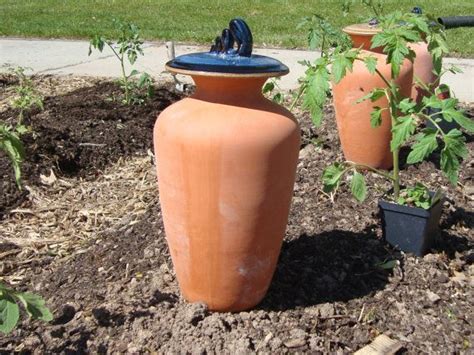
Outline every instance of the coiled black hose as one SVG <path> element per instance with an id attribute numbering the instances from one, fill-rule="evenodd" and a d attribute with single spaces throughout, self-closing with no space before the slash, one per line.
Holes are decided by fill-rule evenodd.
<path id="1" fill-rule="evenodd" d="M 460 27 L 474 27 L 474 16 L 451 16 L 447 17 L 439 17 L 437 21 L 447 29 L 455 28 Z"/>

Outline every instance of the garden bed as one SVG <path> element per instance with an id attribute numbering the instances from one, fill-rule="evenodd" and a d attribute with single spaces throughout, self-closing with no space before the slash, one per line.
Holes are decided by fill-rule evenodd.
<path id="1" fill-rule="evenodd" d="M 323 192 L 320 178 L 323 168 L 334 159 L 342 157 L 332 110 L 328 106 L 323 127 L 315 131 L 306 115 L 298 113 L 303 135 L 295 192 L 286 236 L 275 276 L 267 297 L 255 310 L 236 313 L 209 313 L 203 305 L 186 303 L 181 299 L 165 241 L 152 154 L 152 129 L 156 115 L 165 107 L 180 98 L 171 85 L 162 87 L 152 102 L 144 106 L 125 107 L 108 99 L 119 91 L 115 84 L 94 79 L 39 77 L 35 81 L 46 96 L 44 111 L 34 112 L 30 119 L 34 133 L 27 138 L 27 162 L 23 165 L 25 189 L 19 194 L 5 156 L 0 154 L 1 189 L 0 198 L 0 275 L 16 287 L 42 293 L 56 316 L 51 324 L 24 321 L 11 335 L 0 338 L 0 351 L 49 352 L 210 352 L 223 353 L 319 351 L 323 352 L 356 351 L 382 333 L 400 341 L 409 352 L 459 352 L 472 347 L 474 255 L 473 251 L 474 143 L 468 140 L 469 155 L 462 170 L 458 187 L 448 190 L 442 221 L 442 233 L 433 252 L 422 258 L 403 255 L 382 242 L 376 201 L 387 187 L 383 180 L 369 174 L 368 183 L 373 186 L 366 205 L 356 204 L 345 187 L 334 199 Z M 432 161 L 403 168 L 404 181 L 422 181 L 429 185 L 447 184 Z M 7 119 L 13 115 L 4 107 L 10 94 L 10 81 L 0 82 L 0 119 Z"/>

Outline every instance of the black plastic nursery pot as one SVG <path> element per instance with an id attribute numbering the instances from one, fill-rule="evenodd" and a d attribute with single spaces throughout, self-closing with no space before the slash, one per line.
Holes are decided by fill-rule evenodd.
<path id="1" fill-rule="evenodd" d="M 383 234 L 384 239 L 390 244 L 398 249 L 408 253 L 412 253 L 417 256 L 423 256 L 433 245 L 436 236 L 439 232 L 439 222 L 442 211 L 443 201 L 443 197 L 428 210 L 422 208 L 405 206 L 382 200 L 378 201 L 381 214 Z"/>

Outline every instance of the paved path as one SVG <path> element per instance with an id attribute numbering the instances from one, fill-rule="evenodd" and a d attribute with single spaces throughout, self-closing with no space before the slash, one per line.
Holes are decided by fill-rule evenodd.
<path id="1" fill-rule="evenodd" d="M 95 52 L 88 57 L 88 41 L 64 40 L 40 40 L 5 38 L 0 38 L 0 71 L 6 71 L 6 65 L 29 67 L 36 73 L 62 75 L 78 75 L 93 76 L 116 77 L 120 76 L 120 68 L 111 51 L 107 49 L 102 53 Z M 287 65 L 290 69 L 290 74 L 282 78 L 278 85 L 285 90 L 298 88 L 298 80 L 304 73 L 304 67 L 297 62 L 304 60 L 314 60 L 319 54 L 315 52 L 296 50 L 272 49 L 265 49 L 255 48 L 253 53 L 275 57 Z M 474 102 L 474 59 L 464 59 L 446 58 L 443 63 L 447 66 L 453 64 L 461 68 L 464 73 L 455 75 L 450 73 L 443 77 L 443 82 L 449 84 L 458 98 L 462 101 Z M 164 65 L 168 59 L 165 43 L 147 42 L 144 46 L 145 55 L 137 60 L 136 68 L 141 71 L 147 71 L 159 80 L 159 78 L 170 77 L 164 70 Z M 207 51 L 209 47 L 204 47 L 185 45 L 176 45 L 176 55 L 184 54 L 199 51 Z M 182 77 L 179 79 L 189 81 L 189 78 Z"/>

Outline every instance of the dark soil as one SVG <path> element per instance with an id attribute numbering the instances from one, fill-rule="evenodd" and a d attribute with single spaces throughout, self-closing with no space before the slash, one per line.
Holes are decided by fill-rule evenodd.
<path id="1" fill-rule="evenodd" d="M 26 159 L 22 165 L 22 176 L 25 185 L 38 184 L 40 174 L 49 175 L 51 168 L 57 176 L 93 178 L 98 176 L 104 167 L 120 158 L 143 152 L 152 147 L 152 129 L 157 116 L 163 109 L 181 97 L 167 88 L 159 88 L 155 90 L 155 96 L 145 105 L 124 106 L 110 99 L 121 95 L 120 89 L 115 83 L 108 81 L 97 81 L 94 86 L 82 88 L 63 95 L 46 97 L 44 101 L 44 111 L 34 110 L 29 116 L 25 123 L 31 126 L 32 133 L 23 137 L 26 150 Z M 27 200 L 27 192 L 18 190 L 7 157 L 0 151 L 0 217 L 6 212 Z M 8 110 L 0 113 L 0 121 L 9 121 L 18 114 L 14 111 Z M 14 83 L 5 76 L 0 84 L 0 89 Z M 49 81 L 50 77 L 42 77 L 36 81 Z"/>
<path id="2" fill-rule="evenodd" d="M 159 204 L 153 204 L 138 224 L 119 226 L 92 240 L 85 253 L 77 254 L 68 260 L 33 266 L 22 286 L 44 295 L 56 318 L 51 324 L 24 321 L 10 336 L 0 338 L 0 351 L 33 353 L 139 353 L 156 351 L 160 353 L 279 353 L 296 352 L 349 353 L 361 348 L 383 333 L 402 342 L 405 350 L 411 353 L 459 353 L 472 351 L 474 251 L 472 187 L 474 175 L 474 143 L 469 143 L 469 154 L 460 177 L 461 187 L 448 190 L 441 224 L 442 230 L 434 250 L 422 259 L 400 253 L 383 242 L 377 211 L 377 199 L 388 187 L 384 181 L 369 175 L 370 192 L 367 204 L 356 204 L 344 186 L 333 201 L 321 191 L 320 176 L 323 168 L 334 159 L 342 158 L 332 111 L 328 109 L 323 127 L 317 130 L 312 129 L 308 116 L 300 115 L 303 134 L 303 143 L 289 224 L 276 273 L 267 296 L 255 310 L 235 313 L 210 313 L 203 304 L 189 304 L 181 299 L 165 240 Z M 94 104 L 73 93 L 76 101 L 67 96 L 49 100 L 56 104 L 41 114 L 53 119 L 36 127 L 39 135 L 43 130 L 66 146 L 78 134 L 71 126 L 70 116 L 77 110 L 75 127 L 86 132 L 73 141 L 103 143 L 117 155 L 141 151 L 151 146 L 151 128 L 159 106 L 140 116 L 140 108 L 125 109 L 103 102 Z M 111 155 L 88 149 L 77 149 L 72 169 L 60 162 L 68 159 L 54 148 L 43 168 L 54 166 L 59 172 L 87 176 L 96 174 Z M 434 187 L 446 181 L 437 170 L 434 161 L 404 168 L 403 175 L 407 184 L 419 180 Z M 134 140 L 122 138 L 114 109 L 128 113 L 120 122 L 135 132 Z M 101 96 L 108 83 L 85 91 L 89 97 Z M 101 119 L 80 120 L 91 106 Z M 92 133 L 102 131 L 116 138 L 110 143 Z M 63 126 L 68 136 L 50 134 Z M 76 103 L 64 111 L 64 98 Z M 383 268 L 391 260 L 396 260 L 394 268 Z M 101 130 L 91 128 L 93 124 L 105 125 Z M 59 112 L 51 117 L 45 112 Z M 316 139 L 317 145 L 308 143 Z"/>

